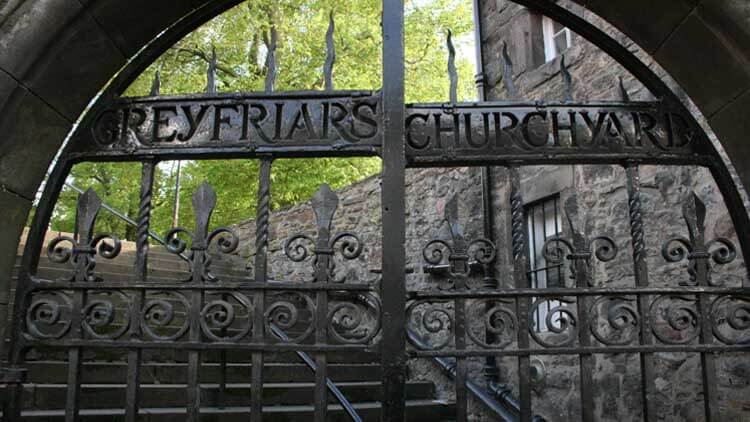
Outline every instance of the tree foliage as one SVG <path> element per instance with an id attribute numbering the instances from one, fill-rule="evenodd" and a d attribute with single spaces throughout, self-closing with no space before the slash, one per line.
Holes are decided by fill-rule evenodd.
<path id="1" fill-rule="evenodd" d="M 125 92 L 126 96 L 148 96 L 154 74 L 161 73 L 161 95 L 203 92 L 206 88 L 206 73 L 212 50 L 216 51 L 218 62 L 216 79 L 218 92 L 262 91 L 267 70 L 265 60 L 271 27 L 275 28 L 278 34 L 276 91 L 322 89 L 324 83 L 322 70 L 326 55 L 325 40 L 329 13 L 333 13 L 336 22 L 335 41 L 337 58 L 334 70 L 335 89 L 380 89 L 382 67 L 381 0 L 359 0 L 355 3 L 336 0 L 254 0 L 245 2 L 221 14 L 186 36 L 157 59 Z M 467 100 L 475 97 L 472 76 L 474 72 L 470 49 L 473 28 L 470 0 L 407 0 L 405 21 L 406 73 L 406 102 L 447 101 L 448 95 L 446 32 L 451 29 L 458 48 L 459 98 Z M 220 200 L 212 221 L 218 225 L 231 224 L 254 216 L 257 190 L 258 161 L 253 160 L 211 160 L 182 162 L 179 223 L 190 226 L 192 218 L 190 195 L 198 184 L 206 179 L 216 190 Z M 274 163 L 272 178 L 273 208 L 287 206 L 309 198 L 322 182 L 326 182 L 336 189 L 377 173 L 380 169 L 379 159 L 375 158 L 282 159 Z M 82 188 L 93 187 L 107 203 L 131 216 L 137 215 L 140 169 L 137 163 L 84 163 L 76 166 L 70 176 L 71 181 Z M 174 195 L 174 163 L 161 163 L 157 172 L 152 223 L 155 230 L 162 232 L 171 226 Z M 74 225 L 75 193 L 68 191 L 63 193 L 54 214 L 52 228 L 56 230 L 72 230 Z M 103 212 L 99 220 L 102 228 L 132 238 L 134 231 Z"/>

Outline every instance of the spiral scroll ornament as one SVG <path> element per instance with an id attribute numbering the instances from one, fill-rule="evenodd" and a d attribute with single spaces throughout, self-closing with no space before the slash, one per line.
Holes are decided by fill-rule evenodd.
<path id="1" fill-rule="evenodd" d="M 469 338 L 478 346 L 485 349 L 503 349 L 515 341 L 517 337 L 518 322 L 514 312 L 508 306 L 512 305 L 512 301 L 505 302 L 497 300 L 485 301 L 476 301 L 468 307 L 468 314 L 473 321 L 475 318 L 482 323 L 471 324 L 467 325 L 466 331 Z M 493 338 L 491 342 L 486 339 L 489 333 Z M 494 305 L 488 309 L 488 303 Z"/>
<path id="2" fill-rule="evenodd" d="M 617 246 L 613 239 L 607 236 L 597 236 L 585 244 L 585 249 L 581 250 L 577 249 L 569 240 L 559 237 L 555 237 L 546 241 L 543 247 L 543 254 L 548 263 L 555 265 L 562 264 L 565 258 L 573 263 L 569 265 L 570 279 L 576 279 L 577 275 L 576 268 L 577 263 L 581 262 L 585 265 L 590 265 L 590 260 L 592 256 L 601 262 L 608 262 L 612 260 L 617 256 L 618 250 Z"/>
<path id="3" fill-rule="evenodd" d="M 32 338 L 41 339 L 60 339 L 68 333 L 71 327 L 71 314 L 73 311 L 73 305 L 72 300 L 68 293 L 60 291 L 51 291 L 36 294 L 32 297 L 29 305 L 26 311 L 25 323 L 27 332 Z"/>
<path id="4" fill-rule="evenodd" d="M 369 294 L 359 294 L 354 297 L 346 301 L 333 304 L 328 313 L 328 323 L 329 333 L 337 342 L 348 344 L 367 344 L 380 332 L 381 308 L 379 299 L 373 295 Z"/>
<path id="5" fill-rule="evenodd" d="M 82 326 L 87 335 L 95 339 L 114 340 L 121 338 L 130 328 L 130 312 L 131 300 L 128 295 L 120 291 L 114 291 L 110 292 L 91 292 L 87 304 L 82 311 L 83 317 L 82 322 Z"/>
<path id="6" fill-rule="evenodd" d="M 638 337 L 640 322 L 638 313 L 633 305 L 635 300 L 631 298 L 620 296 L 603 296 L 596 300 L 591 307 L 590 316 L 590 325 L 592 333 L 598 341 L 605 345 L 625 345 L 630 344 Z"/>
<path id="7" fill-rule="evenodd" d="M 297 292 L 289 294 L 286 298 L 279 298 L 266 307 L 265 316 L 264 320 L 265 324 L 266 333 L 273 333 L 272 339 L 286 343 L 298 344 L 308 338 L 313 331 L 316 325 L 316 309 L 312 298 L 307 294 Z M 275 333 L 279 329 L 285 336 L 280 336 Z"/>
<path id="8" fill-rule="evenodd" d="M 563 347 L 568 346 L 574 343 L 578 336 L 578 322 L 575 310 L 568 305 L 575 303 L 575 300 L 568 298 L 540 298 L 535 301 L 530 308 L 529 319 L 530 334 L 537 343 L 546 348 Z M 534 315 L 538 315 L 541 304 L 550 304 L 549 309 L 543 321 L 535 321 Z M 537 327 L 535 325 L 537 322 L 545 325 Z"/>
<path id="9" fill-rule="evenodd" d="M 236 342 L 244 338 L 251 331 L 253 324 L 253 308 L 249 299 L 240 293 L 233 292 L 224 295 L 228 298 L 214 300 L 207 302 L 202 309 L 200 321 L 203 334 L 214 341 L 221 342 Z"/>
<path id="10" fill-rule="evenodd" d="M 711 320 L 714 336 L 723 343 L 729 345 L 743 345 L 750 344 L 750 297 L 745 296 L 727 295 L 716 297 L 711 306 Z"/>
<path id="11" fill-rule="evenodd" d="M 187 316 L 191 307 L 190 303 L 182 293 L 171 291 L 158 291 L 153 293 L 152 298 L 145 301 L 141 313 L 141 327 L 146 337 L 152 339 L 162 341 L 173 341 L 182 338 L 190 327 L 190 323 Z"/>
<path id="12" fill-rule="evenodd" d="M 656 298 L 652 303 L 649 309 L 652 328 L 652 331 L 659 341 L 663 343 L 672 345 L 685 344 L 692 342 L 700 333 L 701 328 L 700 323 L 700 315 L 695 298 L 690 296 L 674 295 L 663 295 Z"/>
<path id="13" fill-rule="evenodd" d="M 410 328 L 424 340 L 424 344 L 417 344 L 409 337 L 410 343 L 416 348 L 424 350 L 439 350 L 443 349 L 450 344 L 453 337 L 453 310 L 451 306 L 452 301 L 440 300 L 430 300 L 429 299 L 415 301 L 408 305 L 406 311 L 407 320 Z"/>

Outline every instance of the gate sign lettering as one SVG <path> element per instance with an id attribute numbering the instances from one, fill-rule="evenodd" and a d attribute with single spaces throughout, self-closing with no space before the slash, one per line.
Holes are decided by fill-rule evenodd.
<path id="1" fill-rule="evenodd" d="M 265 154 L 284 156 L 329 154 L 350 155 L 371 155 L 379 153 L 382 141 L 382 103 L 380 94 L 367 91 L 340 91 L 264 94 L 249 94 L 121 99 L 115 107 L 100 114 L 91 129 L 92 140 L 76 142 L 73 153 L 85 158 L 92 156 L 119 156 L 170 155 L 191 157 L 199 155 L 246 156 Z M 515 102 L 485 102 L 454 104 L 418 104 L 406 106 L 405 149 L 409 165 L 458 164 L 469 162 L 546 161 L 566 162 L 583 159 L 592 162 L 614 162 L 625 159 L 696 161 L 708 141 L 702 131 L 692 126 L 689 118 L 669 109 L 659 102 L 600 102 L 587 104 Z"/>
<path id="2" fill-rule="evenodd" d="M 680 114 L 666 110 L 660 103 L 602 103 L 584 105 L 531 103 L 491 103 L 448 105 L 414 105 L 407 110 L 405 138 L 407 156 L 412 164 L 421 164 L 453 162 L 507 160 L 515 158 L 528 161 L 541 160 L 549 161 L 588 158 L 594 161 L 610 161 L 616 158 L 640 157 L 646 159 L 660 157 L 685 158 L 694 152 L 697 138 L 702 132 L 691 126 L 688 119 Z"/>
<path id="3" fill-rule="evenodd" d="M 275 94 L 270 95 L 258 94 L 149 98 L 145 99 L 121 100 L 116 107 L 100 114 L 94 124 L 92 134 L 97 152 L 107 155 L 128 154 L 160 154 L 172 152 L 176 154 L 194 154 L 225 150 L 232 152 L 252 151 L 264 148 L 307 151 L 324 150 L 371 149 L 381 144 L 380 127 L 380 100 L 370 92 L 348 91 L 336 93 L 314 92 Z"/>

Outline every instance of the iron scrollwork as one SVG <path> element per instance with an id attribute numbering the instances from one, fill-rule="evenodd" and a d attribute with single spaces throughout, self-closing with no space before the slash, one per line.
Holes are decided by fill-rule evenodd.
<path id="1" fill-rule="evenodd" d="M 649 309 L 652 328 L 652 331 L 658 340 L 665 344 L 675 345 L 686 344 L 691 342 L 699 336 L 701 329 L 700 320 L 701 316 L 697 304 L 695 297 L 682 295 L 663 295 L 656 298 L 652 303 Z"/>
<path id="2" fill-rule="evenodd" d="M 463 228 L 458 219 L 458 198 L 454 195 L 445 206 L 444 219 L 448 224 L 452 241 L 440 239 L 432 239 L 423 247 L 422 255 L 426 263 L 423 270 L 427 273 L 438 275 L 445 273 L 450 277 L 439 284 L 439 289 L 446 289 L 453 288 L 458 280 L 463 282 L 467 280 L 473 268 L 478 267 L 484 269 L 495 261 L 496 255 L 496 246 L 491 240 L 481 237 L 467 242 L 464 233 Z"/>
<path id="3" fill-rule="evenodd" d="M 723 343 L 729 345 L 739 345 L 750 344 L 750 297 L 733 295 L 723 295 L 716 298 L 711 305 L 711 320 L 714 336 Z"/>
<path id="4" fill-rule="evenodd" d="M 312 205 L 315 216 L 318 233 L 316 240 L 305 234 L 296 234 L 287 239 L 283 248 L 286 256 L 294 262 L 303 262 L 310 254 L 314 256 L 313 264 L 314 268 L 313 282 L 326 282 L 331 281 L 342 284 L 346 277 L 336 277 L 335 272 L 336 266 L 333 257 L 337 249 L 341 257 L 347 260 L 353 260 L 359 257 L 363 250 L 363 244 L 357 234 L 348 231 L 339 233 L 331 238 L 331 226 L 334 215 L 338 207 L 339 198 L 336 193 L 331 190 L 329 184 L 323 184 L 311 200 Z"/>
<path id="5" fill-rule="evenodd" d="M 513 301 L 493 300 L 479 300 L 468 306 L 468 315 L 473 318 L 475 315 L 480 319 L 481 323 L 477 324 L 469 324 L 466 329 L 466 333 L 473 343 L 484 349 L 503 349 L 512 343 L 517 340 L 518 322 L 515 313 L 511 308 Z"/>
<path id="6" fill-rule="evenodd" d="M 687 196 L 683 204 L 683 216 L 689 232 L 689 238 L 678 236 L 671 237 L 662 245 L 662 257 L 669 262 L 679 262 L 685 259 L 689 261 L 688 270 L 689 282 L 681 282 L 680 285 L 697 285 L 702 276 L 707 284 L 714 287 L 723 285 L 723 280 L 713 281 L 711 275 L 711 259 L 717 265 L 725 265 L 735 260 L 737 253 L 736 249 L 732 241 L 722 236 L 709 241 L 705 241 L 705 226 L 706 208 L 704 202 L 694 193 Z"/>
<path id="7" fill-rule="evenodd" d="M 631 344 L 637 338 L 639 331 L 640 319 L 637 310 L 633 305 L 635 299 L 622 296 L 602 296 L 593 303 L 590 313 L 590 325 L 592 333 L 598 341 L 605 345 L 626 345 Z"/>
<path id="8" fill-rule="evenodd" d="M 60 339 L 68 333 L 71 327 L 71 314 L 73 311 L 73 300 L 67 292 L 59 291 L 49 291 L 51 292 L 38 293 L 36 297 L 33 297 L 26 312 L 26 329 L 31 337 L 39 339 Z"/>
<path id="9" fill-rule="evenodd" d="M 93 231 L 97 216 L 102 204 L 101 199 L 91 188 L 78 198 L 76 220 L 77 234 L 73 237 L 60 235 L 50 242 L 47 249 L 47 255 L 52 262 L 59 263 L 71 262 L 75 273 L 61 281 L 97 282 L 103 280 L 94 273 L 96 263 L 95 254 L 107 259 L 115 259 L 121 251 L 121 243 L 118 237 L 112 234 L 105 233 L 94 236 Z M 68 248 L 61 245 L 66 242 L 73 246 Z"/>
<path id="10" fill-rule="evenodd" d="M 422 342 L 418 343 L 409 336 L 408 340 L 414 347 L 423 350 L 430 350 L 434 351 L 443 349 L 449 345 L 453 336 L 454 319 L 451 307 L 452 301 L 444 300 L 426 299 L 428 300 L 417 300 L 412 302 L 407 306 L 406 313 L 407 320 L 410 327 L 416 334 Z"/>
<path id="11" fill-rule="evenodd" d="M 367 344 L 380 332 L 381 308 L 380 300 L 372 294 L 356 294 L 352 295 L 348 294 L 331 306 L 328 313 L 328 333 L 337 341 L 344 344 Z"/>
<path id="12" fill-rule="evenodd" d="M 211 215 L 216 205 L 217 199 L 216 193 L 208 183 L 203 182 L 193 195 L 192 202 L 195 215 L 195 231 L 191 232 L 181 227 L 170 230 L 165 237 L 167 250 L 171 253 L 178 255 L 183 253 L 187 248 L 187 242 L 178 237 L 179 233 L 183 233 L 191 237 L 190 253 L 188 257 L 190 264 L 191 278 L 187 281 L 198 282 L 214 282 L 218 279 L 209 271 L 212 259 L 208 250 L 210 244 L 216 240 L 217 249 L 221 252 L 227 254 L 234 252 L 239 244 L 239 237 L 231 228 L 221 227 L 209 232 L 208 227 Z"/>
<path id="13" fill-rule="evenodd" d="M 576 302 L 572 299 L 563 297 L 547 298 L 536 299 L 530 308 L 529 317 L 529 331 L 534 340 L 539 344 L 546 348 L 563 347 L 568 346 L 574 343 L 578 337 L 578 328 L 579 324 L 575 310 L 570 305 Z M 547 312 L 544 322 L 544 333 L 540 330 L 534 329 L 535 325 L 534 315 L 538 314 L 541 304 L 555 302 Z"/>
<path id="14" fill-rule="evenodd" d="M 565 203 L 565 209 L 572 235 L 572 241 L 558 236 L 548 239 L 545 243 L 543 249 L 544 256 L 548 263 L 555 265 L 562 264 L 564 258 L 572 262 L 569 267 L 571 279 L 577 279 L 581 270 L 588 272 L 592 255 L 601 262 L 609 262 L 616 258 L 618 251 L 617 245 L 610 236 L 597 236 L 589 240 L 580 228 L 574 223 L 573 218 L 577 213 L 576 196 L 571 196 Z M 586 275 L 580 274 L 587 279 L 589 285 L 593 284 L 593 280 Z"/>

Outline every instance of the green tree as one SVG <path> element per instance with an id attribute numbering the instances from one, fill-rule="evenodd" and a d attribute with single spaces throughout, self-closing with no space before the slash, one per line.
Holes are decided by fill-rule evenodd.
<path id="1" fill-rule="evenodd" d="M 323 67 L 326 55 L 325 40 L 329 13 L 333 13 L 336 23 L 335 42 L 337 57 L 334 73 L 335 89 L 379 89 L 382 84 L 381 0 L 359 0 L 354 7 L 339 0 L 256 0 L 243 3 L 221 14 L 186 36 L 157 59 L 126 91 L 125 96 L 148 96 L 154 73 L 161 72 L 161 95 L 197 93 L 205 91 L 207 66 L 214 49 L 218 59 L 216 81 L 219 92 L 259 91 L 263 89 L 267 70 L 265 60 L 271 27 L 275 28 L 278 34 L 276 91 L 323 89 Z M 406 102 L 442 102 L 448 99 L 446 31 L 451 30 L 458 48 L 459 99 L 474 99 L 472 54 L 460 54 L 470 41 L 473 29 L 470 0 L 407 0 L 405 20 L 406 74 Z M 256 203 L 258 162 L 254 160 L 183 161 L 179 223 L 190 226 L 192 217 L 190 195 L 198 184 L 205 180 L 213 185 L 219 195 L 219 204 L 214 214 L 214 224 L 231 224 L 254 216 Z M 380 172 L 380 164 L 377 158 L 286 159 L 275 162 L 272 177 L 273 207 L 277 208 L 297 203 L 310 197 L 322 182 L 339 188 Z M 71 178 L 78 185 L 94 187 L 106 202 L 132 216 L 137 212 L 139 171 L 136 164 L 88 163 L 74 167 Z M 174 174 L 171 163 L 162 163 L 157 174 L 156 204 L 152 221 L 155 229 L 162 231 L 170 226 L 174 192 Z M 55 230 L 69 230 L 73 228 L 74 196 L 66 193 L 58 204 L 52 224 Z M 112 230 L 131 238 L 134 232 L 106 218 Z"/>

